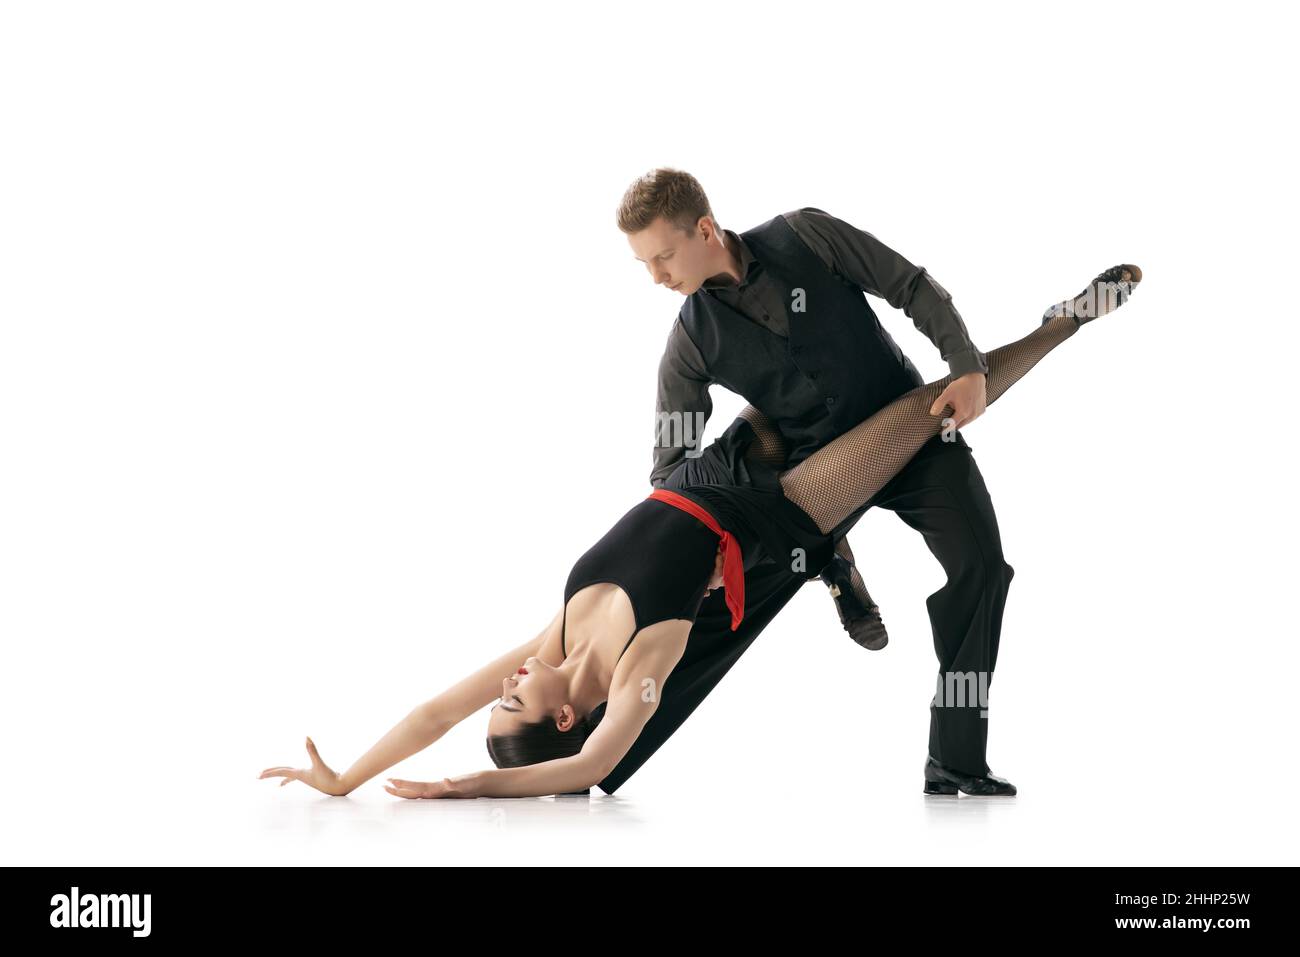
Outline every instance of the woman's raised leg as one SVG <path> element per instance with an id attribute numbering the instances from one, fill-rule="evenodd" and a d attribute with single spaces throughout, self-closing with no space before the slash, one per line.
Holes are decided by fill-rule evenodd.
<path id="1" fill-rule="evenodd" d="M 909 391 L 780 476 L 786 497 L 802 509 L 827 533 L 864 504 L 910 461 L 923 445 L 941 431 L 953 410 L 946 405 L 939 416 L 930 415 L 929 408 L 952 380 L 952 375 Z M 1099 276 L 1080 295 L 1048 309 L 1039 328 L 1023 338 L 987 353 L 986 403 L 991 405 L 1050 351 L 1074 334 L 1081 324 L 1113 310 L 1123 303 L 1142 275 L 1135 267 L 1114 267 Z"/>

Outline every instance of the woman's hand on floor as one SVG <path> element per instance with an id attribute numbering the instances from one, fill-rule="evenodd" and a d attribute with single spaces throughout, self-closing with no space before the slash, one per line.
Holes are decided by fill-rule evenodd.
<path id="1" fill-rule="evenodd" d="M 471 798 L 475 796 L 467 793 L 447 778 L 437 782 L 419 782 L 392 778 L 388 778 L 389 784 L 384 785 L 385 790 L 396 796 L 412 799 L 465 798 Z"/>
<path id="2" fill-rule="evenodd" d="M 329 768 L 322 760 L 310 736 L 305 741 L 311 763 L 310 768 L 293 768 L 285 766 L 279 766 L 266 769 L 258 777 L 263 778 L 279 776 L 284 777 L 281 787 L 294 780 L 300 781 L 326 794 L 333 796 L 340 796 L 348 793 L 349 789 L 345 787 L 341 775 Z"/>

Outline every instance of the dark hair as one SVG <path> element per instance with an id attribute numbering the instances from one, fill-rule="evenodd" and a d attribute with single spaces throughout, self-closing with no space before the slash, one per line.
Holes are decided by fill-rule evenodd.
<path id="1" fill-rule="evenodd" d="M 688 234 L 693 233 L 700 218 L 707 215 L 717 224 L 705 192 L 697 179 L 685 171 L 664 167 L 653 170 L 637 179 L 626 191 L 618 209 L 616 218 L 618 226 L 625 234 L 634 234 L 650 226 L 661 215 L 672 225 Z"/>
<path id="2" fill-rule="evenodd" d="M 588 737 L 600 722 L 607 704 L 603 702 L 588 714 L 580 718 L 569 731 L 557 729 L 554 717 L 548 716 L 540 721 L 522 726 L 520 730 L 509 734 L 487 736 L 487 750 L 497 768 L 525 766 L 576 755 L 580 752 Z"/>

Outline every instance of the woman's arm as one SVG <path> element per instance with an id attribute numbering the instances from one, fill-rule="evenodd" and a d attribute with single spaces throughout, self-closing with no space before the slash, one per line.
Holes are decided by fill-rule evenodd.
<path id="1" fill-rule="evenodd" d="M 422 705 L 421 709 L 429 722 L 442 727 L 442 733 L 501 697 L 503 680 L 517 671 L 527 658 L 537 655 L 552 634 L 558 637 L 562 626 L 562 608 L 546 627 L 531 641 L 506 653 Z"/>
<path id="2" fill-rule="evenodd" d="M 603 781 L 626 755 L 658 707 L 660 689 L 684 652 L 691 622 L 675 621 L 647 627 L 646 636 L 660 628 L 664 631 L 648 639 L 642 647 L 649 650 L 629 660 L 616 671 L 614 687 L 601 720 L 577 755 L 519 767 L 490 769 L 428 783 L 395 779 L 389 793 L 412 798 L 449 798 L 545 796 L 583 790 Z"/>
<path id="3" fill-rule="evenodd" d="M 516 672 L 526 659 L 537 654 L 551 631 L 560 627 L 560 613 L 535 639 L 504 654 L 440 694 L 414 709 L 339 777 L 345 794 L 392 766 L 428 747 L 465 718 L 500 697 L 502 680 Z"/>
<path id="4" fill-rule="evenodd" d="M 545 796 L 580 791 L 594 786 L 609 773 L 590 756 L 580 753 L 573 756 L 519 767 L 491 769 L 446 779 L 452 791 L 446 797 L 512 797 Z"/>

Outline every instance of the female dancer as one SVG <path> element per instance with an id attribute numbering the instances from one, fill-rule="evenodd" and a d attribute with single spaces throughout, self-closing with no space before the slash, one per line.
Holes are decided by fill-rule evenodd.
<path id="1" fill-rule="evenodd" d="M 657 706 L 660 690 L 681 657 L 703 597 L 723 587 L 734 630 L 744 614 L 744 571 L 761 561 L 788 563 L 791 574 L 815 579 L 835 554 L 830 532 L 880 489 L 943 427 L 951 408 L 934 417 L 928 410 L 953 377 L 949 376 L 904 394 L 788 471 L 774 471 L 784 459 L 779 433 L 754 408 L 747 408 L 714 444 L 623 516 L 571 569 L 561 609 L 536 639 L 505 654 L 415 710 L 342 775 L 328 768 L 308 737 L 309 768 L 272 767 L 258 776 L 298 780 L 329 794 L 343 794 L 427 746 L 489 702 L 496 700 L 489 716 L 487 748 L 497 768 L 429 783 L 389 778 L 388 793 L 409 798 L 537 796 L 579 792 L 603 780 L 630 749 Z M 1077 296 L 1047 309 L 1038 330 L 987 354 L 986 403 L 991 404 L 1084 323 L 1117 309 L 1142 279 L 1138 267 L 1124 264 L 1104 271 Z"/>

